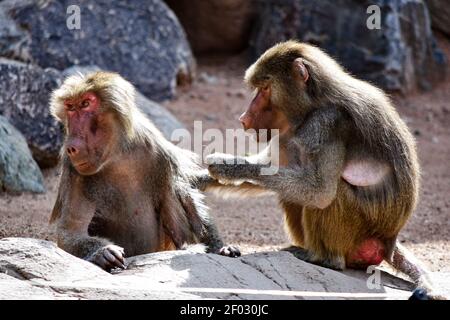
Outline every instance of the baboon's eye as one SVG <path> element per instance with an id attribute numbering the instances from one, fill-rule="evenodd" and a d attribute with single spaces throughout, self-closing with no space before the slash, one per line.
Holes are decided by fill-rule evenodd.
<path id="1" fill-rule="evenodd" d="M 88 99 L 84 99 L 86 100 L 83 100 L 81 104 L 81 108 L 88 108 L 90 105 L 90 101 Z"/>

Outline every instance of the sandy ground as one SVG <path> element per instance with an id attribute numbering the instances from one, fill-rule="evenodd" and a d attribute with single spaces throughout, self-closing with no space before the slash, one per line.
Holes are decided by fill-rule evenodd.
<path id="1" fill-rule="evenodd" d="M 422 185 L 419 204 L 413 216 L 400 234 L 400 241 L 410 249 L 434 271 L 450 271 L 450 172 L 449 168 L 450 158 L 450 80 L 429 92 L 413 94 L 403 97 L 393 97 L 400 113 L 416 136 L 422 171 Z M 192 131 L 194 121 L 201 120 L 204 129 L 215 128 L 222 130 L 229 128 L 241 128 L 237 119 L 251 99 L 251 94 L 243 87 L 242 78 L 246 65 L 242 56 L 228 58 L 204 58 L 199 60 L 198 80 L 188 88 L 182 88 L 176 99 L 163 103 Z M 223 200 L 208 194 L 207 202 L 222 234 L 227 242 L 239 245 L 245 253 L 277 248 L 289 243 L 283 228 L 283 216 L 274 197 L 239 200 Z M 0 194 L 0 238 L 9 236 L 36 237 L 55 240 L 54 227 L 49 227 L 47 223 L 56 195 L 58 169 L 51 169 L 44 172 L 47 193 L 42 195 L 24 194 L 20 196 Z"/>

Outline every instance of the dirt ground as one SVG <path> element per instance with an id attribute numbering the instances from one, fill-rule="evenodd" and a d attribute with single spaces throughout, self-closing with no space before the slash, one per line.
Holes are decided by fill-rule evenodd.
<path id="1" fill-rule="evenodd" d="M 406 97 L 392 97 L 402 117 L 416 136 L 422 172 L 422 184 L 419 204 L 413 216 L 400 234 L 400 241 L 420 258 L 427 263 L 431 270 L 450 272 L 450 148 L 450 80 L 429 92 L 411 94 Z M 246 65 L 244 56 L 204 58 L 199 60 L 197 75 L 198 80 L 188 88 L 182 88 L 176 99 L 162 103 L 171 111 L 192 131 L 194 121 L 201 120 L 203 124 L 203 129 L 216 128 L 223 130 L 230 128 L 241 128 L 237 119 L 251 99 L 251 94 L 243 87 L 242 78 Z M 227 242 L 240 246 L 244 253 L 273 249 L 286 246 L 289 242 L 283 229 L 283 216 L 274 197 L 239 200 L 222 200 L 208 194 L 207 202 L 222 234 Z M 12 236 L 45 238 L 51 240 L 55 239 L 54 227 L 49 227 L 47 223 L 56 195 L 58 169 L 44 170 L 47 193 L 42 195 L 25 194 L 18 196 L 0 194 L 0 238 Z"/>

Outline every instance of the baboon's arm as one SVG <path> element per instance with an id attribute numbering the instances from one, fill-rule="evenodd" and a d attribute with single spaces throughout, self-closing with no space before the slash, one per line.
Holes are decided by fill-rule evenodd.
<path id="1" fill-rule="evenodd" d="M 77 175 L 71 173 L 68 163 L 63 169 L 57 199 L 51 217 L 50 222 L 57 222 L 57 238 L 58 246 L 64 250 L 78 257 L 92 262 L 107 270 L 116 267 L 124 268 L 124 253 L 123 248 L 116 246 L 110 241 L 104 238 L 89 236 L 88 231 L 89 226 L 95 213 L 95 204 L 88 200 L 83 195 L 80 179 Z"/>
<path id="2" fill-rule="evenodd" d="M 54 210 L 59 210 L 59 217 L 57 221 L 58 245 L 66 251 L 78 257 L 86 259 L 100 248 L 112 243 L 105 239 L 88 236 L 88 228 L 95 211 L 95 205 L 82 196 L 80 188 L 74 182 L 68 186 L 67 190 L 60 190 L 58 197 L 59 208 L 55 208 Z"/>
<path id="3" fill-rule="evenodd" d="M 332 202 L 336 195 L 337 186 L 344 166 L 345 146 L 340 132 L 343 122 L 339 113 L 334 109 L 319 110 L 310 116 L 292 139 L 289 151 L 296 153 L 289 157 L 294 160 L 290 162 L 288 166 L 279 168 L 278 172 L 272 175 L 262 175 L 260 170 L 268 166 L 260 164 L 260 162 L 267 163 L 264 158 L 252 164 L 244 158 L 244 163 L 237 162 L 230 164 L 230 155 L 214 154 L 208 158 L 210 175 L 219 180 L 230 183 L 237 181 L 248 181 L 278 193 L 283 200 L 324 208 Z"/>

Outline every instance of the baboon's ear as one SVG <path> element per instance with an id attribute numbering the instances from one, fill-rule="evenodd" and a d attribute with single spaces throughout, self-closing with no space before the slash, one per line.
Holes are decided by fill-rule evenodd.
<path id="1" fill-rule="evenodd" d="M 299 77 L 305 84 L 309 78 L 309 73 L 302 58 L 296 58 L 293 62 L 293 69 L 296 76 L 297 77 Z"/>

